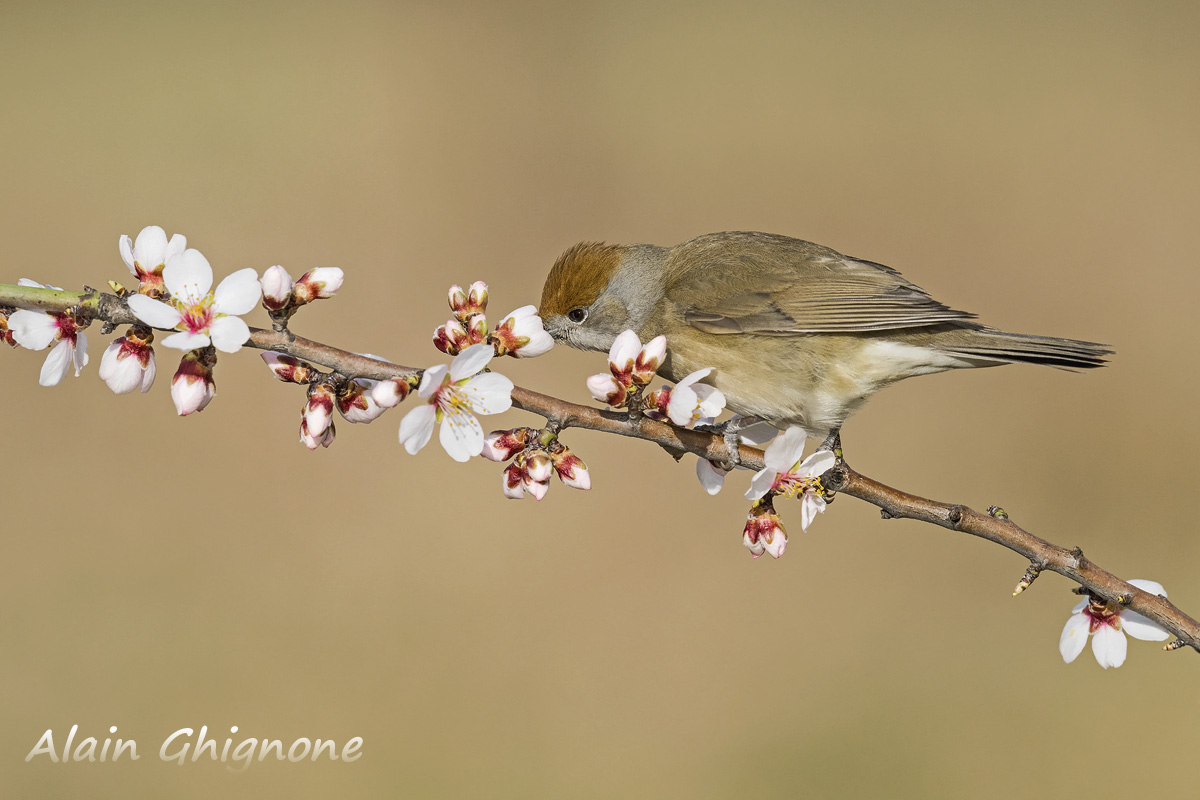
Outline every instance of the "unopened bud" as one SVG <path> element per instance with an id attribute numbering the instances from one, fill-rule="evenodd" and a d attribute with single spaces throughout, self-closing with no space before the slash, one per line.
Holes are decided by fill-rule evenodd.
<path id="1" fill-rule="evenodd" d="M 260 280 L 262 288 L 262 305 L 270 311 L 282 310 L 290 304 L 294 283 L 290 275 L 282 266 L 276 265 L 265 270 Z"/>
<path id="2" fill-rule="evenodd" d="M 323 267 L 310 270 L 302 275 L 296 282 L 292 290 L 292 296 L 295 304 L 300 305 L 305 304 L 317 299 L 323 299 L 331 297 L 340 289 L 344 280 L 344 273 L 340 268 L 332 267 Z"/>
<path id="3" fill-rule="evenodd" d="M 301 359 L 271 351 L 261 352 L 261 357 L 279 380 L 299 384 L 307 384 L 320 374 L 314 367 Z"/>
<path id="4" fill-rule="evenodd" d="M 215 385 L 212 369 L 216 362 L 216 354 L 212 347 L 186 352 L 172 380 L 171 395 L 180 416 L 186 416 L 204 409 L 215 395 Z"/>

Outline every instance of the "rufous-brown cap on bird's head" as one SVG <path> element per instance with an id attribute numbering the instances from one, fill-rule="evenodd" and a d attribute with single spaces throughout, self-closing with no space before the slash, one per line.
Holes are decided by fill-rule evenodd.
<path id="1" fill-rule="evenodd" d="M 582 242 L 571 247 L 560 256 L 550 271 L 545 282 L 538 312 L 542 318 L 567 314 L 571 309 L 590 306 L 604 290 L 620 261 L 626 246 L 596 242 Z"/>

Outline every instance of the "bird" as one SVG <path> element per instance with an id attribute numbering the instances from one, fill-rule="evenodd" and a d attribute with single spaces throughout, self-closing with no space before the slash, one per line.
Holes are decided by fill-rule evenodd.
<path id="1" fill-rule="evenodd" d="M 713 368 L 706 381 L 724 393 L 728 408 L 747 420 L 768 422 L 780 429 L 797 426 L 840 455 L 842 424 L 877 391 L 902 379 L 949 370 L 1026 363 L 1079 371 L 1103 366 L 1112 351 L 1100 343 L 1000 331 L 977 322 L 974 314 L 950 308 L 885 264 L 845 255 L 816 243 L 777 234 L 728 230 L 700 236 L 672 247 L 581 242 L 567 249 L 552 266 L 544 284 L 539 309 L 544 326 L 556 341 L 583 350 L 608 351 L 619 334 L 632 329 L 643 342 L 665 334 L 668 352 L 657 372 L 674 383 L 698 369 Z"/>

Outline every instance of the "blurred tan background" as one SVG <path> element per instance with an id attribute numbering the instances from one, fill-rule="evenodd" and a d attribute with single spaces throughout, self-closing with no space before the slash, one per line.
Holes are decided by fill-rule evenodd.
<path id="1" fill-rule="evenodd" d="M 25 276 L 70 287 L 128 278 L 116 241 L 150 223 L 187 235 L 222 275 L 241 267 L 340 265 L 348 276 L 341 295 L 298 316 L 297 333 L 420 366 L 441 362 L 427 337 L 444 318 L 446 284 L 488 279 L 496 312 L 534 301 L 554 257 L 580 238 L 672 244 L 717 229 L 759 229 L 799 236 L 896 267 L 945 302 L 1007 329 L 1112 342 L 1119 353 L 1109 369 L 1083 376 L 1025 366 L 921 378 L 884 391 L 844 431 L 852 464 L 877 479 L 943 500 L 1007 507 L 1017 522 L 1126 576 L 1160 580 L 1184 609 L 1200 613 L 1200 556 L 1194 508 L 1198 388 L 1196 222 L 1200 207 L 1200 10 L 1192 3 L 542 4 L 8 4 L 0 28 L 0 262 L 5 283 Z M 217 400 L 201 415 L 176 419 L 167 389 L 178 356 L 159 347 L 159 382 L 148 395 L 114 397 L 95 375 L 105 340 L 91 329 L 92 365 L 52 390 L 36 385 L 43 353 L 0 352 L 3 672 L 0 781 L 5 797 L 210 797 L 599 798 L 1136 796 L 1193 789 L 1200 659 L 1134 641 L 1124 668 L 1102 672 L 1089 651 L 1067 667 L 1056 651 L 1073 584 L 1049 573 L 1019 600 L 1008 596 L 1027 564 L 999 547 L 912 522 L 879 522 L 877 510 L 844 497 L 805 535 L 785 505 L 792 541 L 782 561 L 752 560 L 740 543 L 747 473 L 714 499 L 700 492 L 690 458 L 678 466 L 651 445 L 573 431 L 564 438 L 593 468 L 592 493 L 553 486 L 544 503 L 503 501 L 496 464 L 455 465 L 436 444 L 412 458 L 395 441 L 402 408 L 365 427 L 340 423 L 334 447 L 311 454 L 296 441 L 302 392 L 273 381 L 254 352 L 220 357 Z M 256 763 L 239 776 L 214 763 L 162 764 L 157 746 L 172 730 L 203 725 L 218 737 L 365 739 L 356 764 Z M 62 738 L 70 726 L 137 739 L 142 760 L 112 764 L 23 763 L 45 728 Z M 561 350 L 502 370 L 519 383 L 580 401 L 603 357 Z M 536 422 L 513 411 L 488 428 Z"/>

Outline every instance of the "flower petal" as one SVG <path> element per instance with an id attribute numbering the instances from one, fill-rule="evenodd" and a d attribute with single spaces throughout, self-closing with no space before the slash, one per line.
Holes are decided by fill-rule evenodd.
<path id="1" fill-rule="evenodd" d="M 187 240 L 185 236 L 177 233 L 172 236 L 165 249 L 163 256 L 163 264 L 173 256 L 185 251 L 187 247 Z"/>
<path id="2" fill-rule="evenodd" d="M 1073 613 L 1068 619 L 1060 636 L 1059 649 L 1065 663 L 1072 663 L 1086 646 L 1090 624 L 1089 617 L 1081 613 Z"/>
<path id="3" fill-rule="evenodd" d="M 1097 661 L 1102 668 L 1119 667 L 1125 662 L 1127 651 L 1127 640 L 1124 634 L 1109 625 L 1103 625 L 1092 635 L 1092 649 Z"/>
<path id="4" fill-rule="evenodd" d="M 164 284 L 172 296 L 188 304 L 197 303 L 207 295 L 212 286 L 213 272 L 208 260 L 197 249 L 188 249 L 183 252 L 172 256 L 163 271 Z"/>
<path id="5" fill-rule="evenodd" d="M 672 391 L 667 408 L 667 415 L 671 422 L 679 426 L 686 426 L 693 422 L 693 414 L 696 408 L 698 401 L 697 395 L 690 385 L 684 385 L 681 381 Z"/>
<path id="6" fill-rule="evenodd" d="M 224 278 L 214 292 L 214 308 L 217 313 L 228 315 L 244 315 L 257 306 L 262 296 L 262 287 L 258 280 L 257 272 L 250 267 L 237 271 Z"/>
<path id="7" fill-rule="evenodd" d="M 1127 609 L 1121 611 L 1120 616 L 1122 630 L 1133 638 L 1146 641 L 1163 641 L 1170 637 L 1170 633 L 1153 621 L 1136 612 Z"/>
<path id="8" fill-rule="evenodd" d="M 399 428 L 399 441 L 405 448 L 408 453 L 415 454 L 427 444 L 432 435 L 436 419 L 436 407 L 429 403 L 423 403 L 413 408 L 402 418 Z"/>
<path id="9" fill-rule="evenodd" d="M 1166 597 L 1167 593 L 1162 584 L 1154 581 L 1139 579 L 1131 579 L 1128 582 L 1136 587 L 1153 595 Z"/>
<path id="10" fill-rule="evenodd" d="M 782 436 L 777 437 L 768 447 L 764 454 L 764 462 L 766 466 L 778 472 L 787 472 L 800 461 L 806 437 L 804 430 L 798 427 L 792 426 L 785 431 Z"/>
<path id="11" fill-rule="evenodd" d="M 826 450 L 820 450 L 813 453 L 798 466 L 797 471 L 800 475 L 818 477 L 834 467 L 836 463 L 836 456 L 833 452 Z"/>
<path id="12" fill-rule="evenodd" d="M 182 316 L 178 310 L 161 301 L 139 294 L 135 294 L 128 297 L 127 302 L 132 313 L 140 320 L 151 327 L 163 329 L 175 329 L 182 320 Z"/>
<path id="13" fill-rule="evenodd" d="M 620 369 L 624 369 L 628 363 L 636 359 L 641 350 L 641 344 L 637 335 L 631 330 L 626 330 L 616 337 L 610 349 L 609 361 Z"/>
<path id="14" fill-rule="evenodd" d="M 89 362 L 87 337 L 84 333 L 80 332 L 76 334 L 76 340 L 71 350 L 72 360 L 75 371 L 75 376 L 78 377 L 82 369 Z"/>
<path id="15" fill-rule="evenodd" d="M 439 433 L 440 442 L 448 454 L 457 461 L 464 462 L 482 452 L 484 441 L 484 434 L 479 422 L 474 415 L 460 409 L 454 409 L 444 414 Z"/>
<path id="16" fill-rule="evenodd" d="M 697 476 L 704 490 L 710 495 L 716 495 L 723 487 L 726 471 L 717 467 L 706 459 L 699 457 L 696 468 Z"/>
<path id="17" fill-rule="evenodd" d="M 32 350 L 42 350 L 51 344 L 58 336 L 58 326 L 56 320 L 45 312 L 20 309 L 11 314 L 8 318 L 8 327 L 12 331 L 14 340 L 24 348 Z"/>
<path id="18" fill-rule="evenodd" d="M 164 264 L 168 242 L 165 232 L 161 227 L 152 225 L 144 228 L 139 232 L 133 247 L 133 254 L 135 261 L 139 262 L 143 269 L 149 272 Z"/>
<path id="19" fill-rule="evenodd" d="M 224 352 L 231 353 L 238 352 L 251 335 L 248 325 L 239 316 L 220 316 L 209 325 L 209 334 L 215 347 Z M 254 285 L 258 286 L 256 280 Z"/>
<path id="20" fill-rule="evenodd" d="M 494 347 L 487 344 L 476 344 L 465 349 L 455 357 L 450 366 L 450 375 L 451 381 L 456 383 L 472 376 L 483 370 L 494 356 Z"/>
<path id="21" fill-rule="evenodd" d="M 692 385 L 697 381 L 711 374 L 714 368 L 708 367 L 692 372 L 678 382 L 676 389 Z"/>
<path id="22" fill-rule="evenodd" d="M 484 415 L 500 413 L 508 410 L 512 407 L 511 395 L 514 385 L 510 379 L 496 373 L 483 373 L 474 377 L 458 390 L 465 395 L 472 411 Z"/>
<path id="23" fill-rule="evenodd" d="M 768 467 L 757 472 L 752 480 L 751 487 L 745 494 L 746 499 L 757 500 L 764 496 L 771 488 L 779 472 Z"/>
<path id="24" fill-rule="evenodd" d="M 189 351 L 208 346 L 210 343 L 210 337 L 204 334 L 187 332 L 181 332 L 170 335 L 161 342 L 163 346 L 185 351 Z"/>
<path id="25" fill-rule="evenodd" d="M 72 351 L 71 342 L 64 340 L 51 349 L 44 362 L 39 378 L 40 385 L 48 387 L 58 385 L 65 377 L 71 363 Z"/>
<path id="26" fill-rule="evenodd" d="M 132 246 L 132 241 L 130 236 L 123 234 L 119 240 L 119 251 L 122 259 L 132 274 L 136 274 Z"/>
<path id="27" fill-rule="evenodd" d="M 813 521 L 817 513 L 823 513 L 826 507 L 826 503 L 825 499 L 815 492 L 810 491 L 806 491 L 802 499 L 801 506 L 801 518 L 802 530 L 806 531 Z"/>

